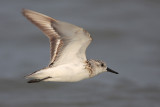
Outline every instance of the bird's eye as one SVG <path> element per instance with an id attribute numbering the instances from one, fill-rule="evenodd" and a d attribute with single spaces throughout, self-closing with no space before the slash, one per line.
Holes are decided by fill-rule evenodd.
<path id="1" fill-rule="evenodd" d="M 104 64 L 102 62 L 101 67 L 104 67 Z"/>

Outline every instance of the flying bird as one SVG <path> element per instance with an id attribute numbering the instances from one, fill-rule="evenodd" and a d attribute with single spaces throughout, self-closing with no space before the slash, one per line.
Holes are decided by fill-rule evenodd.
<path id="1" fill-rule="evenodd" d="M 106 63 L 102 61 L 98 60 L 91 60 L 93 59 L 88 60 L 86 57 L 86 50 L 89 44 L 91 43 L 92 39 L 89 33 L 84 29 L 75 25 L 57 20 L 45 15 L 31 10 L 26 9 L 22 9 L 22 14 L 30 21 L 35 25 L 49 38 L 50 46 L 50 52 L 51 56 L 50 57 L 50 62 L 48 66 L 42 69 L 32 73 L 26 76 L 27 79 L 29 79 L 28 83 L 35 83 L 43 81 L 67 82 L 76 82 L 85 79 L 93 77 L 100 73 L 105 72 L 111 72 L 117 74 L 119 73 L 107 67 Z"/>

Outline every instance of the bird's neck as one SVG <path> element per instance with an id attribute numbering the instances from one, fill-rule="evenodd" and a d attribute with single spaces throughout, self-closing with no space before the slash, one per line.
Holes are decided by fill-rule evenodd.
<path id="1" fill-rule="evenodd" d="M 91 78 L 92 77 L 100 73 L 97 69 L 96 66 L 96 62 L 98 61 L 90 59 L 88 61 L 87 59 L 87 64 L 89 69 L 88 69 L 90 73 Z"/>

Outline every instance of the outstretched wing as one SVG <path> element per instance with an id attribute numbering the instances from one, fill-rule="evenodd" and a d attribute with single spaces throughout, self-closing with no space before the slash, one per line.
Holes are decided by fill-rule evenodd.
<path id="1" fill-rule="evenodd" d="M 55 66 L 61 64 L 63 64 L 76 61 L 77 60 L 85 61 L 86 60 L 86 56 L 85 53 L 86 49 L 92 40 L 89 33 L 82 28 L 79 27 L 65 22 L 59 21 L 47 16 L 37 12 L 25 9 L 24 8 L 22 12 L 24 16 L 39 28 L 40 28 L 45 35 L 49 38 L 50 42 L 51 56 L 50 65 L 54 65 Z"/>

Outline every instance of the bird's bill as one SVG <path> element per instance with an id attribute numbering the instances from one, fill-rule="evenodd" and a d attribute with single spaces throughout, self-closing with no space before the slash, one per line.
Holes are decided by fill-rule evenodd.
<path id="1" fill-rule="evenodd" d="M 112 73 L 119 74 L 119 73 L 107 67 L 107 71 Z"/>

